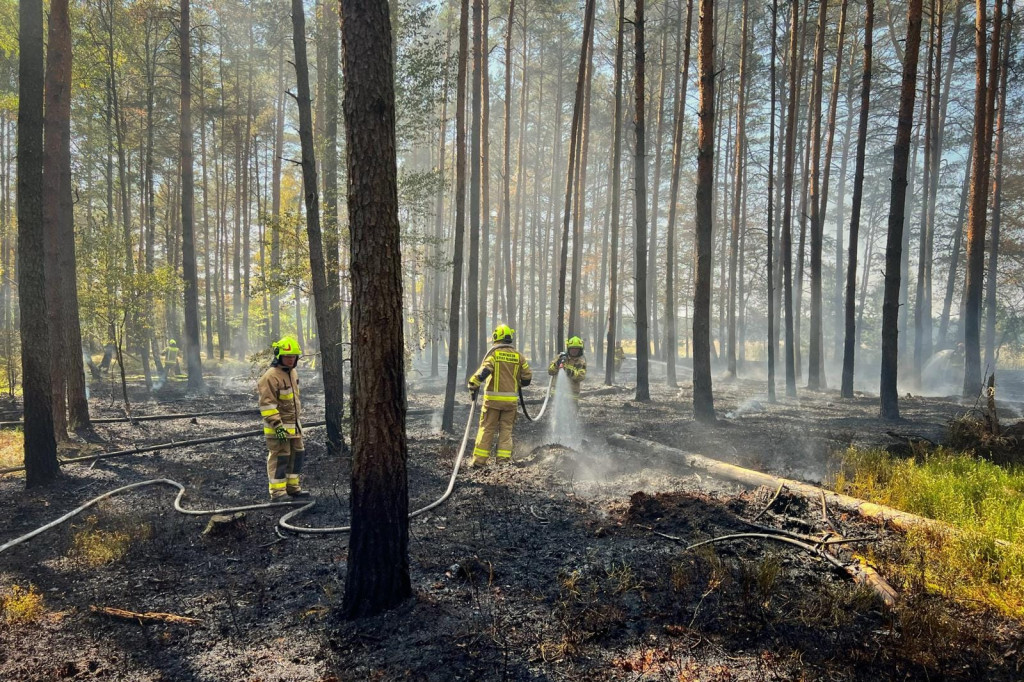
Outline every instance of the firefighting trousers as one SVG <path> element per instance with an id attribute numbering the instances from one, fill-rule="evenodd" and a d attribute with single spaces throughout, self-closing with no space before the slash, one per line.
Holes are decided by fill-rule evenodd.
<path id="1" fill-rule="evenodd" d="M 499 409 L 485 404 L 481 412 L 479 426 L 473 456 L 484 458 L 489 457 L 495 435 L 499 436 L 496 457 L 504 459 L 511 458 L 513 446 L 512 432 L 518 412 L 516 403 L 511 403 L 507 406 L 503 405 Z"/>
<path id="2" fill-rule="evenodd" d="M 300 488 L 300 477 L 304 456 L 304 444 L 301 437 L 289 438 L 281 441 L 274 437 L 266 439 L 269 452 L 267 460 L 267 472 L 269 484 L 269 491 L 271 496 L 279 496 L 289 492 L 297 492 Z"/>

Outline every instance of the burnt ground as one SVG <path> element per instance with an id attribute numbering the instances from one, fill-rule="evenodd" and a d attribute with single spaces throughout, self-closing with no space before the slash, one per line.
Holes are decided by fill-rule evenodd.
<path id="1" fill-rule="evenodd" d="M 584 395 L 584 444 L 574 450 L 550 443 L 546 424 L 519 420 L 516 464 L 462 472 L 451 500 L 409 524 L 413 599 L 395 611 L 356 623 L 339 622 L 334 614 L 344 594 L 346 536 L 276 536 L 274 511 L 250 511 L 238 532 L 220 538 L 201 535 L 207 520 L 174 513 L 170 487 L 131 490 L 0 556 L 0 592 L 33 584 L 43 595 L 45 613 L 33 623 L 0 623 L 0 680 L 211 680 L 563 680 L 1024 679 L 1024 629 L 1021 624 L 983 611 L 968 609 L 904 583 L 894 610 L 809 553 L 753 539 L 689 550 L 658 532 L 692 542 L 743 531 L 775 491 L 750 491 L 689 472 L 670 460 L 610 447 L 604 439 L 612 432 L 627 433 L 781 475 L 819 482 L 846 445 L 898 443 L 887 431 L 939 441 L 947 419 L 965 408 L 950 400 L 914 398 L 903 401 L 905 421 L 895 426 L 876 419 L 877 403 L 869 396 L 841 402 L 836 393 L 801 393 L 800 402 L 767 403 L 760 383 L 742 381 L 715 385 L 719 425 L 699 425 L 691 419 L 689 388 L 673 391 L 653 383 L 651 404 L 633 402 L 631 389 Z M 262 502 L 266 494 L 263 447 L 257 438 L 68 466 L 58 486 L 26 492 L 19 477 L 0 478 L 1 542 L 22 535 L 112 487 L 153 478 L 171 478 L 187 486 L 186 507 L 209 508 Z M 437 498 L 446 484 L 459 440 L 437 433 L 437 383 L 421 379 L 410 388 L 409 483 L 413 509 Z M 256 417 L 234 416 L 95 427 L 103 450 L 253 429 Z M 337 526 L 347 519 L 347 461 L 326 458 L 322 430 L 308 433 L 308 485 L 318 493 L 318 505 L 300 523 Z M 240 390 L 187 400 L 173 384 L 136 410 L 149 414 L 246 408 L 254 399 Z M 784 494 L 758 523 L 796 531 L 822 526 L 821 510 Z M 92 605 L 197 617 L 198 625 L 126 622 L 89 613 Z M 845 536 L 876 535 L 875 553 L 900 544 L 900 535 L 841 516 L 832 522 Z M 88 545 L 106 532 L 129 538 L 125 555 L 105 563 L 89 560 Z M 94 416 L 118 416 L 107 400 L 94 398 Z M 317 397 L 307 397 L 306 420 L 317 414 Z M 468 408 L 464 405 L 455 414 L 461 430 Z"/>

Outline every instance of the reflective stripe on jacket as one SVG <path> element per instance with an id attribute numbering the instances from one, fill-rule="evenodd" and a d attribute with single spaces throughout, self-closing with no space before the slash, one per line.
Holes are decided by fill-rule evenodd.
<path id="1" fill-rule="evenodd" d="M 275 436 L 277 426 L 283 426 L 291 437 L 301 437 L 300 405 L 297 374 L 294 368 L 290 370 L 280 365 L 268 369 L 260 378 L 258 382 L 259 406 L 264 422 L 264 433 L 268 436 Z"/>
<path id="2" fill-rule="evenodd" d="M 523 356 L 510 344 L 496 344 L 488 352 L 479 368 L 469 380 L 471 386 L 480 386 L 483 381 L 479 376 L 487 369 L 490 373 L 484 386 L 484 405 L 512 404 L 513 407 L 518 399 L 518 392 L 522 381 L 529 383 L 532 379 L 532 371 Z"/>

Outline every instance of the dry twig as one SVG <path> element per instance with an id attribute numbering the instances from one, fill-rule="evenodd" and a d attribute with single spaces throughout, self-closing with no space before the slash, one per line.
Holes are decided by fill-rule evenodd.
<path id="1" fill-rule="evenodd" d="M 176 624 L 191 625 L 201 624 L 201 620 L 194 618 L 159 612 L 148 612 L 142 613 L 125 610 L 112 607 L 106 607 L 91 605 L 90 610 L 91 612 L 110 617 L 119 619 L 136 621 L 141 624 L 147 622 L 160 622 Z"/>

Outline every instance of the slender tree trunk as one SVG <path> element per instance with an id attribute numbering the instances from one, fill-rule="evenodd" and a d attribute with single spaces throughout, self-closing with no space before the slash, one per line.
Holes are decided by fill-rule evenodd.
<path id="1" fill-rule="evenodd" d="M 191 52 L 189 15 L 190 11 L 190 0 L 181 0 L 179 36 L 180 47 L 181 115 L 180 151 L 181 157 L 181 213 L 183 278 L 184 282 L 185 350 L 188 377 L 187 384 L 188 390 L 197 391 L 203 387 L 199 334 L 197 269 L 194 242 L 193 207 L 193 134 L 191 122 Z"/>
<path id="2" fill-rule="evenodd" d="M 280 314 L 281 240 L 281 179 L 284 136 L 284 100 L 285 96 L 284 75 L 284 40 L 282 39 L 278 47 L 278 65 L 277 94 L 274 132 L 274 151 L 272 165 L 271 192 L 271 247 L 270 258 L 271 292 L 270 299 L 271 321 L 271 338 L 275 341 L 281 337 Z"/>
<path id="3" fill-rule="evenodd" d="M 471 118 L 469 213 L 470 240 L 467 288 L 467 312 L 466 316 L 467 338 L 466 376 L 471 372 L 469 365 L 477 361 L 480 347 L 481 308 L 482 304 L 479 299 L 481 272 L 480 266 L 481 246 L 480 202 L 481 198 L 481 128 L 482 106 L 481 96 L 483 51 L 482 0 L 473 0 L 473 53 Z M 488 277 L 490 273 L 482 272 L 483 277 Z M 485 242 L 483 248 L 488 248 Z"/>
<path id="4" fill-rule="evenodd" d="M 483 0 L 482 8 L 481 63 L 480 85 L 481 97 L 480 140 L 480 154 L 478 158 L 480 166 L 480 191 L 481 249 L 480 254 L 479 303 L 478 332 L 476 337 L 481 343 L 481 347 L 486 347 L 486 339 L 490 339 L 490 333 L 497 324 L 497 295 L 500 289 L 497 283 L 500 279 L 494 276 L 490 262 L 491 247 L 490 186 L 490 72 L 489 64 L 490 56 L 490 21 L 489 16 L 490 0 Z M 492 298 L 492 305 L 488 307 L 488 294 L 492 276 L 496 281 Z M 493 269 L 498 273 L 501 269 L 500 259 L 496 257 Z M 488 311 L 490 311 L 491 327 L 488 327 Z"/>
<path id="5" fill-rule="evenodd" d="M 50 373 L 50 337 L 48 327 L 44 256 L 43 192 L 43 131 L 44 127 L 43 106 L 44 67 L 43 46 L 43 9 L 40 0 L 22 0 L 19 4 L 19 25 L 20 51 L 18 63 L 17 187 L 19 304 L 22 310 L 33 312 L 21 316 L 22 377 L 24 414 L 24 453 L 27 489 L 48 484 L 59 476 L 54 425 Z"/>
<path id="6" fill-rule="evenodd" d="M 403 367 L 402 290 L 395 137 L 395 107 L 391 33 L 386 0 L 343 0 L 341 7 L 343 70 L 345 77 L 344 113 L 348 155 L 349 215 L 352 249 L 352 341 L 353 451 L 351 501 L 352 529 L 349 544 L 343 614 L 348 618 L 371 616 L 398 605 L 412 595 L 408 555 L 408 503 L 405 381 Z"/>
<path id="7" fill-rule="evenodd" d="M 888 225 L 882 327 L 882 360 L 880 386 L 880 414 L 883 419 L 899 420 L 899 398 L 897 386 L 898 358 L 898 325 L 900 278 L 907 185 L 907 170 L 913 119 L 922 18 L 922 0 L 910 0 L 898 124 L 894 152 Z"/>
<path id="8" fill-rule="evenodd" d="M 853 398 L 854 367 L 856 342 L 855 301 L 859 230 L 865 171 L 865 155 L 868 127 L 872 65 L 874 7 L 874 0 L 865 0 L 865 23 L 864 62 L 862 76 L 860 110 L 851 213 L 845 295 L 845 328 L 841 395 L 845 398 Z"/>
<path id="9" fill-rule="evenodd" d="M 820 211 L 822 203 L 820 179 L 821 151 L 821 120 L 822 116 L 824 44 L 826 39 L 827 0 L 820 0 L 818 26 L 816 35 L 811 98 L 809 192 L 811 233 L 810 246 L 811 271 L 810 276 L 811 299 L 810 304 L 810 327 L 808 361 L 808 389 L 817 390 L 823 388 L 821 346 L 822 326 L 821 322 L 822 298 L 821 278 L 823 239 L 823 218 Z"/>
<path id="10" fill-rule="evenodd" d="M 931 264 L 928 260 L 930 218 L 931 212 L 932 161 L 935 136 L 933 128 L 937 118 L 937 106 L 933 106 L 933 100 L 937 96 L 939 87 L 936 66 L 936 36 L 937 24 L 941 22 L 941 16 L 936 18 L 936 0 L 931 0 L 929 10 L 930 21 L 924 94 L 925 98 L 924 139 L 924 176 L 922 184 L 920 226 L 918 238 L 918 266 L 914 312 L 914 326 L 913 381 L 920 387 L 923 366 L 931 354 L 931 313 L 930 292 Z M 924 336 L 926 332 L 928 337 L 926 345 Z M 927 316 L 927 333 L 925 330 Z"/>
<path id="11" fill-rule="evenodd" d="M 784 284 L 783 303 L 785 311 L 785 351 L 786 395 L 790 397 L 796 397 L 796 374 L 793 301 L 792 252 L 792 207 L 797 119 L 797 106 L 799 98 L 798 64 L 799 24 L 799 0 L 791 0 L 791 18 L 789 64 L 789 109 L 786 121 L 787 125 L 785 149 L 782 242 L 782 252 L 781 256 L 784 273 Z"/>
<path id="12" fill-rule="evenodd" d="M 976 88 L 973 172 L 967 235 L 967 268 L 964 292 L 965 306 L 963 319 L 965 352 L 965 370 L 963 393 L 964 398 L 975 398 L 982 389 L 982 374 L 980 350 L 980 323 L 982 298 L 985 231 L 987 201 L 995 93 L 988 90 L 995 87 L 995 77 L 990 76 L 988 83 L 985 76 L 986 59 L 990 57 L 993 66 L 998 62 L 998 50 L 1001 27 L 1001 2 L 996 2 L 993 17 L 992 49 L 986 56 L 986 7 L 983 0 L 976 2 Z"/>
<path id="13" fill-rule="evenodd" d="M 584 94 L 592 33 L 595 4 L 595 0 L 586 0 L 583 32 L 571 127 L 563 218 L 560 258 L 558 303 L 557 308 L 558 319 L 557 323 L 556 342 L 559 346 L 565 342 L 566 306 L 566 287 L 570 230 L 570 220 L 572 216 L 573 192 L 577 184 L 580 149 Z M 572 287 L 578 286 L 575 281 Z"/>
<path id="14" fill-rule="evenodd" d="M 200 71 L 199 75 L 200 141 L 201 147 L 203 210 L 204 289 L 205 337 L 208 361 L 214 357 L 210 272 L 210 258 L 211 250 L 209 232 L 209 202 L 207 152 L 207 111 L 205 98 L 206 84 L 205 74 L 204 41 L 200 38 L 199 51 Z"/>
<path id="15" fill-rule="evenodd" d="M 52 330 L 51 339 L 54 351 L 51 360 L 59 367 L 59 389 L 66 392 L 66 404 L 70 414 L 70 426 L 74 429 L 88 428 L 90 424 L 89 410 L 86 396 L 77 288 L 70 145 L 72 42 L 68 0 L 57 0 L 51 3 L 49 24 L 48 57 L 46 67 L 46 100 L 44 166 L 44 178 L 50 200 L 44 203 L 44 219 L 48 224 L 44 229 L 53 231 L 53 238 L 56 245 L 56 269 L 52 272 L 58 285 L 46 288 L 58 293 L 54 301 L 56 312 L 59 322 Z M 57 423 L 66 423 L 63 412 L 55 415 L 55 434 L 59 439 L 66 434 Z M 65 403 L 63 392 L 58 406 L 62 409 Z"/>
<path id="16" fill-rule="evenodd" d="M 821 204 L 818 217 L 818 239 L 823 252 L 823 234 L 826 221 L 838 104 L 838 97 L 842 70 L 843 52 L 847 17 L 848 1 L 842 0 L 839 23 L 837 31 L 837 46 L 830 98 L 826 148 L 823 169 L 823 177 L 821 189 Z M 817 335 L 812 333 L 812 345 L 817 344 L 819 388 L 827 388 L 826 374 L 824 367 L 824 320 L 821 265 L 822 253 L 818 253 L 819 266 L 817 272 Z M 813 312 L 815 307 L 813 273 L 812 271 L 812 332 L 814 327 Z M 837 261 L 837 282 L 841 268 L 841 246 L 836 246 L 840 257 Z M 841 225 L 837 237 L 837 244 L 841 243 Z M 843 208 L 840 201 L 839 211 L 841 216 Z"/>
<path id="17" fill-rule="evenodd" d="M 635 194 L 634 217 L 636 228 L 636 240 L 634 246 L 636 271 L 634 281 L 637 366 L 636 401 L 649 401 L 649 360 L 650 346 L 648 338 L 648 320 L 646 283 L 647 279 L 647 184 L 646 180 L 647 168 L 645 130 L 645 77 L 644 0 L 636 0 L 636 12 L 634 29 L 635 57 L 634 83 L 635 87 L 635 123 Z"/>
<path id="18" fill-rule="evenodd" d="M 442 429 L 450 433 L 454 427 L 454 403 L 458 378 L 459 342 L 459 317 L 461 304 L 463 254 L 465 223 L 465 186 L 466 148 L 465 133 L 467 60 L 468 52 L 469 0 L 461 0 L 460 10 L 458 65 L 456 107 L 456 165 L 455 214 L 452 280 L 449 310 L 449 336 L 445 399 L 442 414 Z"/>
<path id="19" fill-rule="evenodd" d="M 667 384 L 671 387 L 677 386 L 676 361 L 678 356 L 676 278 L 676 224 L 679 181 L 682 152 L 681 152 L 689 71 L 691 45 L 693 0 L 687 0 L 685 36 L 681 41 L 677 35 L 677 42 L 683 42 L 682 77 L 682 86 L 676 88 L 676 101 L 673 136 L 673 155 L 666 243 L 666 283 L 665 348 Z M 679 51 L 677 48 L 676 63 L 676 72 L 680 72 Z M 677 16 L 680 31 L 683 31 L 681 16 Z"/>
<path id="20" fill-rule="evenodd" d="M 774 156 L 775 152 L 776 110 L 776 84 L 778 0 L 772 0 L 771 58 L 770 65 L 770 81 L 771 95 L 768 174 L 768 183 L 766 221 L 767 225 L 766 279 L 768 287 L 767 298 L 767 349 L 768 401 L 774 403 L 776 399 L 775 364 L 777 347 L 776 330 L 776 287 L 773 269 L 774 229 L 774 199 L 775 169 Z"/>
<path id="21" fill-rule="evenodd" d="M 996 365 L 996 333 L 997 307 L 996 289 L 998 278 L 998 261 L 1000 242 L 1002 199 L 1002 180 L 1004 145 L 1004 127 L 1008 72 L 1011 65 L 1010 58 L 1010 45 L 1012 33 L 1013 0 L 1008 0 L 1005 37 L 1000 69 L 997 112 L 997 118 L 994 129 L 995 143 L 993 163 L 991 237 L 988 244 L 988 278 L 986 284 L 986 322 L 985 365 L 988 372 L 994 373 Z M 992 60 L 997 53 L 993 47 Z"/>
<path id="22" fill-rule="evenodd" d="M 695 418 L 700 421 L 715 422 L 710 361 L 710 300 L 711 286 L 713 211 L 712 207 L 714 146 L 713 134 L 715 113 L 714 106 L 715 85 L 713 0 L 700 0 L 699 38 L 698 43 L 699 67 L 699 107 L 697 177 L 695 212 L 696 223 L 693 337 L 693 405 Z"/>
<path id="23" fill-rule="evenodd" d="M 614 92 L 611 173 L 610 196 L 611 201 L 610 236 L 610 272 L 608 314 L 606 336 L 605 385 L 614 384 L 615 372 L 614 354 L 616 345 L 616 332 L 618 297 L 620 196 L 621 174 L 622 104 L 625 7 L 624 0 L 618 0 L 617 6 L 618 10 L 614 71 Z"/>
<path id="24" fill-rule="evenodd" d="M 345 448 L 342 429 L 343 415 L 343 390 L 340 330 L 340 292 L 330 288 L 327 277 L 327 266 L 320 222 L 318 183 L 313 135 L 313 129 L 305 33 L 305 18 L 301 0 L 292 0 L 293 39 L 297 85 L 296 101 L 299 109 L 299 126 L 307 233 L 316 322 L 322 361 L 329 454 L 334 457 L 342 454 Z M 334 132 L 335 137 L 337 118 L 335 109 Z"/>
<path id="25" fill-rule="evenodd" d="M 739 85 L 737 105 L 734 168 L 734 184 L 732 196 L 732 226 L 729 253 L 729 297 L 727 315 L 728 334 L 727 347 L 727 371 L 729 377 L 735 379 L 737 375 L 737 329 L 736 322 L 738 262 L 740 235 L 740 206 L 743 182 L 745 143 L 745 135 L 747 67 L 746 63 L 748 47 L 748 0 L 743 0 L 742 11 L 742 27 L 740 44 Z"/>
<path id="26" fill-rule="evenodd" d="M 511 126 L 512 36 L 515 6 L 515 0 L 510 0 L 507 20 L 505 46 L 504 130 L 503 148 L 502 219 L 501 232 L 505 279 L 504 283 L 505 295 L 506 324 L 517 329 L 511 233 L 511 201 L 510 197 L 511 169 Z M 522 147 L 520 143 L 520 159 L 522 154 Z M 520 194 L 522 190 L 520 186 L 517 190 Z M 524 98 L 522 90 L 519 97 Z M 519 177 L 521 182 L 522 173 Z"/>

